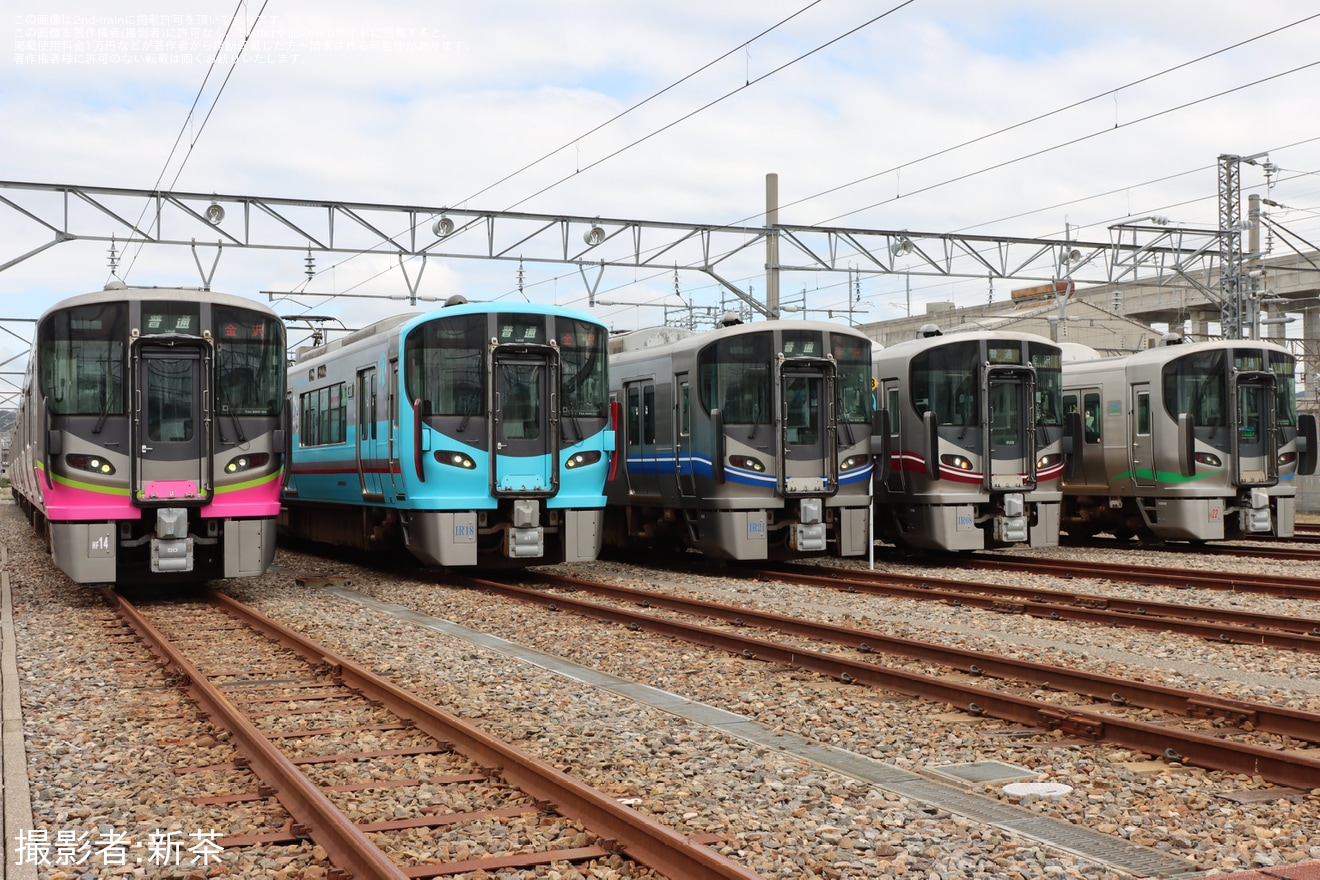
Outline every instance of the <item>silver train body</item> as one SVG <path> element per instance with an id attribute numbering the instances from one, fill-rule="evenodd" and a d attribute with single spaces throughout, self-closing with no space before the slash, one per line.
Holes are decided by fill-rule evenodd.
<path id="1" fill-rule="evenodd" d="M 1294 528 L 1296 476 L 1314 473 L 1316 462 L 1316 418 L 1296 411 L 1294 357 L 1286 348 L 1270 343 L 1245 339 L 1187 344 L 1171 344 L 1120 357 L 1068 360 L 1064 365 L 1065 409 L 1081 426 L 1071 466 L 1076 472 L 1065 479 L 1064 531 L 1083 538 L 1103 531 L 1124 539 L 1136 535 L 1163 540 L 1208 541 L 1255 535 L 1292 536 Z"/>
<path id="2" fill-rule="evenodd" d="M 285 335 L 280 319 L 265 306 L 240 297 L 199 290 L 127 287 L 116 281 L 102 291 L 66 299 L 47 310 L 38 321 L 11 447 L 11 491 L 38 533 L 45 536 L 56 565 L 76 583 L 91 585 L 175 583 L 262 574 L 273 559 L 285 440 Z"/>
<path id="3" fill-rule="evenodd" d="M 613 547 L 690 548 L 715 558 L 756 560 L 832 552 L 845 557 L 865 554 L 869 544 L 872 413 L 870 390 L 871 339 L 851 328 L 826 322 L 782 320 L 728 325 L 701 334 L 664 326 L 611 339 L 610 375 L 612 400 L 623 413 L 619 426 L 620 467 L 606 487 L 610 511 L 605 530 L 605 543 Z"/>
<path id="4" fill-rule="evenodd" d="M 926 337 L 889 346 L 874 357 L 877 402 L 884 411 L 888 434 L 875 480 L 876 536 L 893 543 L 927 550 L 962 551 L 1009 545 L 1052 546 L 1058 544 L 1065 448 L 1062 402 L 1061 348 L 1049 340 L 1032 334 L 984 331 L 939 335 L 933 329 Z"/>

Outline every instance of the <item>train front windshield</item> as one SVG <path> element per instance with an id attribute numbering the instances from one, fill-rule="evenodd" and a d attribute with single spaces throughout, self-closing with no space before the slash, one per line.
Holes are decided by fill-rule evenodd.
<path id="1" fill-rule="evenodd" d="M 286 347 L 283 326 L 277 319 L 248 309 L 216 305 L 213 314 L 213 331 L 216 355 L 216 376 L 221 412 L 237 416 L 278 416 L 284 402 L 286 377 L 285 359 Z"/>
<path id="2" fill-rule="evenodd" d="M 699 377 L 702 405 L 708 411 L 720 408 L 727 424 L 752 424 L 769 423 L 772 417 L 770 405 L 771 395 L 772 334 L 768 331 L 734 336 L 722 339 L 704 348 L 699 355 Z"/>
<path id="3" fill-rule="evenodd" d="M 838 421 L 842 424 L 868 424 L 872 421 L 871 360 L 871 346 L 869 341 L 843 334 L 833 333 L 831 337 L 831 347 L 837 366 L 837 403 Z"/>
<path id="4" fill-rule="evenodd" d="M 496 330 L 488 330 L 489 315 L 485 313 L 442 317 L 414 329 L 405 340 L 405 389 L 410 401 L 420 399 L 429 404 L 432 416 L 483 417 L 487 411 L 486 353 L 492 336 L 502 345 L 547 346 L 546 322 L 552 322 L 560 360 L 560 412 L 573 419 L 606 419 L 608 407 L 606 332 L 597 324 L 565 317 L 534 314 L 496 315 Z M 499 391 L 507 409 L 518 410 L 519 421 L 530 421 L 533 410 L 539 411 L 540 365 L 510 363 L 501 371 Z"/>
<path id="5" fill-rule="evenodd" d="M 122 415 L 126 409 L 125 384 L 126 348 L 128 337 L 128 306 L 124 301 L 83 306 L 57 312 L 38 328 L 37 343 L 42 374 L 38 377 L 42 393 L 54 415 Z"/>
<path id="6" fill-rule="evenodd" d="M 1172 362 L 1164 368 L 1163 383 L 1164 406 L 1170 415 L 1191 414 L 1196 427 L 1218 428 L 1227 426 L 1231 412 L 1229 394 L 1230 356 L 1233 371 L 1251 373 L 1270 372 L 1274 375 L 1276 390 L 1276 417 L 1280 425 L 1296 425 L 1295 382 L 1295 359 L 1287 353 L 1253 349 L 1217 349 L 1193 353 Z M 1252 422 L 1255 417 L 1249 412 L 1239 414 L 1242 422 Z"/>
<path id="7" fill-rule="evenodd" d="M 971 340 L 964 342 L 953 342 L 921 353 L 913 358 L 910 383 L 912 404 L 918 416 L 922 416 L 927 412 L 935 412 L 938 424 L 945 426 L 971 426 L 979 423 L 979 404 L 982 354 L 979 341 Z"/>

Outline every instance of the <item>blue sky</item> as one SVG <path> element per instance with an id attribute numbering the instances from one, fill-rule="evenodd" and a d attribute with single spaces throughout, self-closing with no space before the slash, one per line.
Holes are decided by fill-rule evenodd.
<path id="1" fill-rule="evenodd" d="M 1311 96 L 1320 91 L 1320 67 L 1289 72 L 1320 60 L 1320 20 L 1289 0 L 1241 4 L 1204 0 L 1092 4 L 964 0 L 864 3 L 852 0 L 601 4 L 512 0 L 499 4 L 277 0 L 239 5 L 235 36 L 255 25 L 241 64 L 217 66 L 186 122 L 236 3 L 177 0 L 165 5 L 117 0 L 13 0 L 0 72 L 0 180 L 150 188 L 160 179 L 180 190 L 301 198 L 468 207 L 718 224 L 761 216 L 766 172 L 779 174 L 783 222 L 1028 236 L 1108 237 L 1107 225 L 1125 217 L 1161 214 L 1192 227 L 1216 224 L 1216 156 L 1265 152 L 1279 168 L 1268 194 L 1283 206 L 1273 217 L 1310 241 L 1320 241 L 1320 125 Z M 104 244 L 69 242 L 0 273 L 0 318 L 33 317 L 57 298 L 99 288 L 109 278 Z M 230 251 L 220 257 L 213 288 L 244 295 L 301 284 L 304 255 Z M 507 296 L 518 286 L 513 264 L 436 260 L 421 279 L 423 295 Z M 181 247 L 137 252 L 127 281 L 142 284 L 200 284 L 193 256 Z M 387 260 L 362 258 L 317 276 L 317 291 L 346 291 L 383 272 L 370 289 L 398 295 L 408 288 Z M 537 300 L 583 305 L 585 283 L 572 266 L 527 265 L 524 289 Z M 336 315 L 352 326 L 401 310 L 399 302 L 305 297 L 281 307 Z M 673 294 L 673 277 L 607 274 L 600 294 L 614 300 L 656 301 Z M 784 298 L 805 295 L 815 308 L 837 308 L 848 295 L 844 278 L 797 275 L 783 281 Z M 912 301 L 985 302 L 986 279 L 935 282 L 913 278 Z M 25 251 L 46 235 L 0 205 L 0 263 Z M 862 279 L 861 300 L 876 318 L 898 316 L 903 277 Z M 717 304 L 721 293 L 708 277 L 689 271 L 679 277 L 684 295 L 699 304 Z M 601 309 L 619 329 L 661 319 L 655 309 Z M 1252 167 L 1242 173 L 1244 192 L 1265 192 L 1265 176 Z M 1280 32 L 1176 70 L 1165 71 L 1274 29 Z M 496 187 L 494 182 L 564 144 L 568 147 Z M 595 127 L 672 84 L 669 90 L 597 132 Z M 598 165 L 597 160 L 661 129 L 666 130 Z M 740 279 L 761 290 L 754 259 Z M 1006 299 L 1011 283 L 998 282 L 994 295 Z M 181 129 L 182 149 L 166 164 Z"/>

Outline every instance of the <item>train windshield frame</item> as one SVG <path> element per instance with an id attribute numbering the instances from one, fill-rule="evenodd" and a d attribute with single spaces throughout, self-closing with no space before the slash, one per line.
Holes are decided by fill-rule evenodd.
<path id="1" fill-rule="evenodd" d="M 840 333 L 830 333 L 830 346 L 837 365 L 836 409 L 838 422 L 850 424 L 871 424 L 873 414 L 871 348 L 870 340 Z"/>
<path id="2" fill-rule="evenodd" d="M 41 324 L 37 333 L 38 360 L 41 366 L 40 387 L 53 415 L 118 416 L 126 413 L 126 375 L 128 332 L 128 303 L 123 301 L 90 304 L 58 311 Z"/>
<path id="3" fill-rule="evenodd" d="M 720 408 L 726 424 L 769 424 L 772 419 L 772 361 L 773 337 L 771 331 L 757 331 L 723 338 L 702 348 L 698 355 L 700 402 L 706 413 Z"/>
<path id="4" fill-rule="evenodd" d="M 233 306 L 215 305 L 212 314 L 212 330 L 215 341 L 217 386 L 219 393 L 220 412 L 240 416 L 274 417 L 279 415 L 283 406 L 287 377 L 285 356 L 286 346 L 283 326 L 277 318 L 249 309 Z"/>

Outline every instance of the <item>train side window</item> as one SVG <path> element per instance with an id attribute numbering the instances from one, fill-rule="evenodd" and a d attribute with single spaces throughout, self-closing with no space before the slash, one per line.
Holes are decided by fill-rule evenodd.
<path id="1" fill-rule="evenodd" d="M 1150 435 L 1151 429 L 1150 396 L 1148 392 L 1141 392 L 1137 394 L 1136 409 L 1136 433 L 1139 435 Z"/>
<path id="2" fill-rule="evenodd" d="M 1098 443 L 1102 435 L 1100 412 L 1100 399 L 1098 394 L 1086 394 L 1083 399 L 1084 417 L 1084 435 L 1086 443 Z"/>
<path id="3" fill-rule="evenodd" d="M 635 386 L 629 388 L 627 393 L 628 401 L 628 443 L 630 447 L 639 445 L 641 438 L 641 415 L 640 390 Z"/>
<path id="4" fill-rule="evenodd" d="M 896 438 L 899 434 L 900 417 L 899 402 L 900 398 L 899 389 L 895 388 L 889 388 L 887 394 L 887 409 L 890 415 L 890 435 Z"/>
<path id="5" fill-rule="evenodd" d="M 648 445 L 654 444 L 656 424 L 655 411 L 655 389 L 653 385 L 646 385 L 643 391 L 643 442 Z"/>

